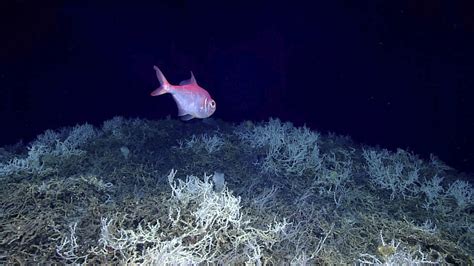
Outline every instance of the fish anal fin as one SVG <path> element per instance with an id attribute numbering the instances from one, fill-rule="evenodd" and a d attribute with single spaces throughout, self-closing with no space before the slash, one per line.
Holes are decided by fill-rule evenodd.
<path id="1" fill-rule="evenodd" d="M 188 121 L 194 118 L 195 117 L 189 114 L 186 114 L 182 116 L 179 118 L 183 121 Z"/>

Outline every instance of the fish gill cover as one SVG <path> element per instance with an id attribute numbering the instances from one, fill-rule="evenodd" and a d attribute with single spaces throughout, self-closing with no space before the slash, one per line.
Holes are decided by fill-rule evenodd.
<path id="1" fill-rule="evenodd" d="M 407 150 L 390 151 L 357 143 L 345 136 L 324 134 L 277 119 L 256 123 L 248 121 L 238 124 L 231 124 L 216 120 L 212 125 L 201 123 L 183 123 L 174 119 L 150 120 L 115 117 L 98 128 L 88 124 L 46 131 L 29 144 L 20 144 L 0 148 L 0 209 L 0 235 L 1 263 L 39 263 L 119 264 L 138 263 L 163 265 L 208 263 L 223 264 L 339 264 L 343 263 L 394 264 L 451 263 L 472 265 L 474 245 L 473 187 L 466 178 L 433 156 L 428 161 Z M 211 175 L 216 171 L 225 175 L 224 184 L 216 188 Z"/>

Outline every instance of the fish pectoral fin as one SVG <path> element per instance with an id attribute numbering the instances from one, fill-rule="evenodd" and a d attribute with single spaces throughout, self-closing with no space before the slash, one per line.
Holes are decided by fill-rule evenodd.
<path id="1" fill-rule="evenodd" d="M 194 118 L 195 117 L 189 114 L 186 114 L 180 117 L 182 121 L 188 121 Z"/>

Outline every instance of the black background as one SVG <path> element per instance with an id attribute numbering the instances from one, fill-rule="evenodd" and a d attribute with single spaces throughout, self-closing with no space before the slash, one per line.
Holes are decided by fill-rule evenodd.
<path id="1" fill-rule="evenodd" d="M 389 148 L 407 148 L 426 157 L 432 152 L 459 170 L 472 172 L 474 168 L 473 118 L 474 62 L 474 8 L 468 1 L 362 1 L 254 1 L 228 1 L 214 2 L 182 0 L 178 1 L 158 1 L 148 5 L 130 2 L 44 1 L 2 1 L 0 56 L 0 93 L 1 145 L 30 140 L 46 129 L 87 122 L 97 125 L 115 115 L 158 119 L 170 114 L 176 117 L 176 107 L 170 96 L 150 97 L 149 93 L 159 85 L 152 67 L 157 64 L 171 83 L 189 78 L 189 71 L 193 71 L 199 84 L 208 90 L 216 101 L 218 108 L 214 116 L 227 121 L 259 120 L 277 117 L 324 132 L 328 131 L 350 136 L 357 141 Z"/>

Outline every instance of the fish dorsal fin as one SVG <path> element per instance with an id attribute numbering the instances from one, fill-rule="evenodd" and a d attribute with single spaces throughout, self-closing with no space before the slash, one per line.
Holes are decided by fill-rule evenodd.
<path id="1" fill-rule="evenodd" d="M 192 71 L 191 72 L 191 77 L 190 79 L 181 81 L 181 82 L 178 84 L 182 86 L 183 85 L 191 85 L 189 84 L 197 85 L 197 83 Z"/>

